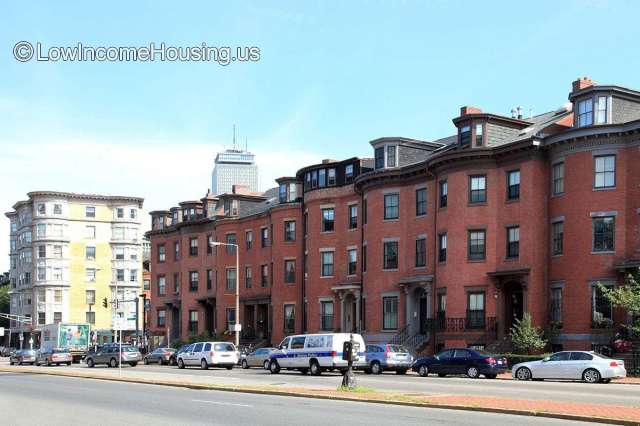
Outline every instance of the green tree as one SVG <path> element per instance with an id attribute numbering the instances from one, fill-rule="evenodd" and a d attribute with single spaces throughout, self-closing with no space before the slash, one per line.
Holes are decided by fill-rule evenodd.
<path id="1" fill-rule="evenodd" d="M 10 308 L 9 285 L 5 285 L 0 287 L 0 313 L 10 313 Z M 8 321 L 4 319 L 0 319 L 0 327 L 9 327 Z"/>
<path id="2" fill-rule="evenodd" d="M 624 285 L 614 288 L 608 288 L 598 283 L 599 290 L 614 306 L 626 309 L 634 320 L 633 324 L 625 325 L 633 334 L 640 335 L 640 267 L 639 272 L 628 274 L 625 281 Z"/>
<path id="3" fill-rule="evenodd" d="M 516 320 L 515 324 L 511 329 L 511 339 L 515 352 L 519 354 L 531 354 L 531 352 L 545 348 L 547 342 L 542 337 L 542 331 L 537 327 L 533 326 L 530 314 L 526 312 L 521 320 Z"/>

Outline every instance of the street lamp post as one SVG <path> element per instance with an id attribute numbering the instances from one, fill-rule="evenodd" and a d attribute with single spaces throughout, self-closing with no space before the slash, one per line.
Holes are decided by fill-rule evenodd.
<path id="1" fill-rule="evenodd" d="M 239 244 L 217 242 L 212 240 L 209 244 L 213 247 L 218 246 L 229 246 L 234 247 L 236 254 L 235 284 L 235 327 L 234 325 L 235 333 L 235 341 L 236 349 L 239 345 L 240 337 L 240 328 L 241 328 L 239 320 Z"/>

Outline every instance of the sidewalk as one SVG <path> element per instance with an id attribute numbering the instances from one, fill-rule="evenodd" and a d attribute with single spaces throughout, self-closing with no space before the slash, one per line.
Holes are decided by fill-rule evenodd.
<path id="1" fill-rule="evenodd" d="M 612 380 L 611 384 L 627 384 L 640 385 L 640 377 L 627 377 L 625 378 Z M 506 373 L 498 375 L 497 379 L 504 380 L 513 380 L 511 373 Z"/>
<path id="2" fill-rule="evenodd" d="M 170 375 L 158 373 L 145 377 L 134 370 L 126 369 L 120 377 L 118 369 L 107 369 L 59 370 L 23 366 L 19 367 L 0 367 L 0 373 L 12 373 L 39 374 L 160 385 L 248 393 L 266 394 L 390 404 L 491 412 L 565 419 L 577 421 L 627 425 L 640 425 L 640 404 L 636 407 L 538 400 L 517 399 L 487 396 L 443 395 L 429 395 L 422 393 L 383 392 L 364 388 L 349 392 L 327 389 L 265 386 L 225 385 L 211 383 L 211 377 L 201 376 L 181 376 L 179 380 Z"/>

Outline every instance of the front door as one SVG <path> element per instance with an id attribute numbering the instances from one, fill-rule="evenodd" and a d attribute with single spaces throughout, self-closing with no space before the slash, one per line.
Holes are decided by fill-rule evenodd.
<path id="1" fill-rule="evenodd" d="M 505 314 L 506 324 L 506 333 L 516 324 L 516 322 L 522 319 L 524 311 L 523 300 L 523 290 L 521 284 L 516 282 L 509 284 L 506 296 Z"/>

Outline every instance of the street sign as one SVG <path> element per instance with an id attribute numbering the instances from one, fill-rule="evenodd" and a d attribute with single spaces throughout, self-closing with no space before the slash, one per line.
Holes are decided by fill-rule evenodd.
<path id="1" fill-rule="evenodd" d="M 240 324 L 233 324 L 232 331 L 234 331 L 241 332 L 242 330 L 242 325 Z"/>
<path id="2" fill-rule="evenodd" d="M 22 341 L 24 340 L 24 336 L 23 333 L 20 333 L 19 336 L 19 340 Z"/>
<path id="3" fill-rule="evenodd" d="M 3 337 L 4 335 L 4 327 L 0 327 L 0 337 Z"/>

